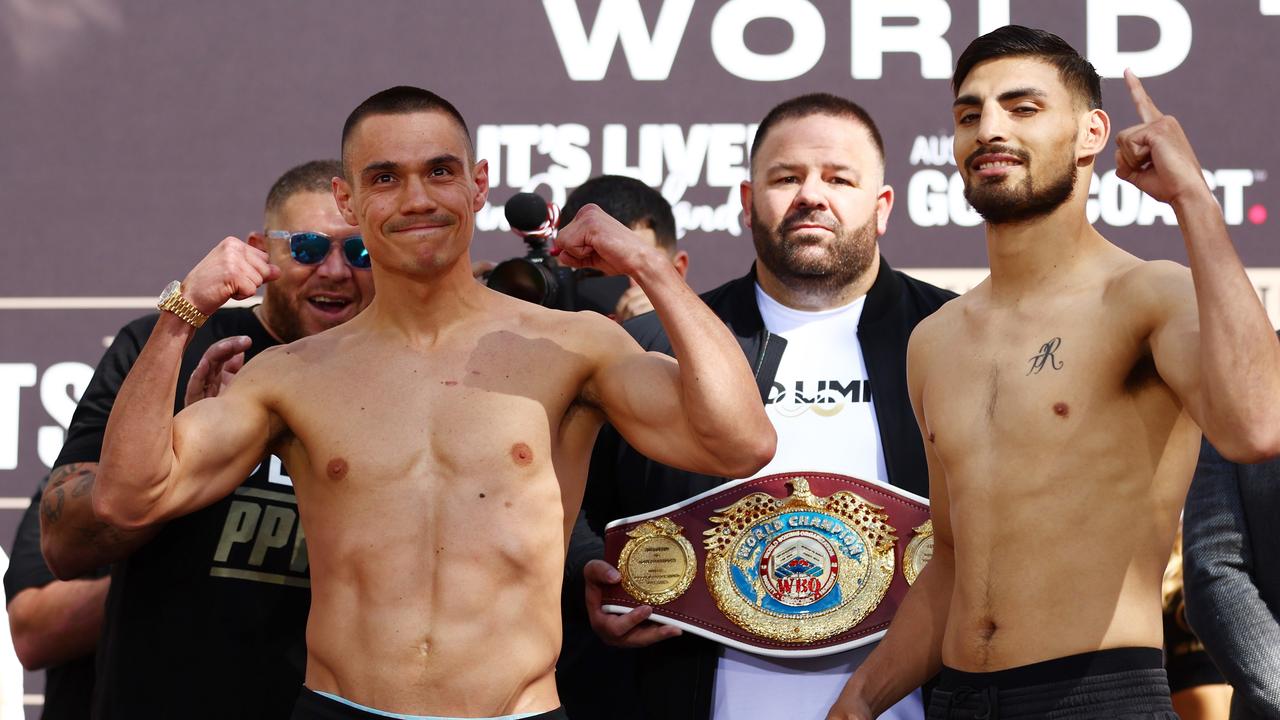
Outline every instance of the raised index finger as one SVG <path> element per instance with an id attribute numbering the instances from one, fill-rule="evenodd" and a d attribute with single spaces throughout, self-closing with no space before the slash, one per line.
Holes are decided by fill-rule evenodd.
<path id="1" fill-rule="evenodd" d="M 1142 123 L 1147 123 L 1157 120 L 1163 116 L 1145 90 L 1140 80 L 1130 69 L 1125 69 L 1124 77 Z"/>

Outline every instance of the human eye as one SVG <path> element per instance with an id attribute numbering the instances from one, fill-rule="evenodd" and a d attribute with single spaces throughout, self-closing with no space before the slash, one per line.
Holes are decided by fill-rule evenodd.
<path id="1" fill-rule="evenodd" d="M 371 184 L 376 185 L 385 184 L 393 181 L 394 177 L 391 173 L 385 172 L 380 172 L 370 177 Z"/>
<path id="2" fill-rule="evenodd" d="M 1021 116 L 1030 116 L 1036 114 L 1039 110 L 1039 108 L 1033 105 L 1027 104 L 1019 104 L 1012 109 L 1013 114 Z"/>
<path id="3" fill-rule="evenodd" d="M 437 178 L 444 177 L 448 177 L 454 174 L 452 168 L 442 165 L 431 168 L 428 176 Z"/>
<path id="4" fill-rule="evenodd" d="M 979 117 L 979 113 L 972 111 L 962 111 L 957 115 L 957 119 L 956 121 L 958 125 L 968 125 L 977 121 Z"/>

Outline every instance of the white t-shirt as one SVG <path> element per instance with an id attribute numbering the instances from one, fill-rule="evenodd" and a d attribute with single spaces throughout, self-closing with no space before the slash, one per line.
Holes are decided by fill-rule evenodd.
<path id="1" fill-rule="evenodd" d="M 856 333 L 866 296 L 840 308 L 816 312 L 798 311 L 781 305 L 756 285 L 756 298 L 766 329 L 787 341 L 775 379 L 766 401 L 766 411 L 778 436 L 776 457 L 755 476 L 801 471 L 833 472 L 887 483 L 887 470 L 865 363 Z M 725 647 L 715 676 L 712 718 L 716 720 L 740 720 L 766 717 L 823 718 L 851 674 L 873 648 L 874 644 L 846 652 L 818 658 L 788 659 L 768 658 Z M 919 720 L 924 717 L 918 690 L 880 717 Z"/>

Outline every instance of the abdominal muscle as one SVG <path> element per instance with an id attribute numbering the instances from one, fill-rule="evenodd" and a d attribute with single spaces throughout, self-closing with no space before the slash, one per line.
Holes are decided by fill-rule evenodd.
<path id="1" fill-rule="evenodd" d="M 1164 564 L 1141 557 L 1146 552 L 1132 552 L 1136 547 L 1153 545 L 1126 537 L 1127 548 L 1086 541 L 1069 542 L 1051 548 L 1060 538 L 1046 532 L 1033 547 L 1019 549 L 999 548 L 1000 558 L 986 557 L 974 563 L 957 547 L 955 568 L 956 578 L 942 649 L 943 662 L 950 667 L 971 672 L 993 671 L 1106 648 L 1161 646 L 1160 608 L 1158 602 L 1159 572 Z"/>
<path id="2" fill-rule="evenodd" d="M 953 492 L 950 507 L 955 553 L 953 593 L 942 648 L 943 663 L 964 671 L 993 671 L 1101 649 L 1120 647 L 1161 647 L 1162 639 L 1159 587 L 1178 517 L 1177 505 L 1163 496 L 1184 493 L 1191 469 L 1180 451 L 1178 460 L 1164 467 L 1155 478 L 1127 475 L 1122 463 L 1111 465 L 1099 459 L 1040 480 L 1012 477 L 996 481 L 1022 484 L 1016 492 L 1006 494 L 993 487 L 986 493 Z"/>
<path id="3" fill-rule="evenodd" d="M 304 513 L 312 571 L 312 603 L 308 626 L 307 688 L 331 693 L 378 710 L 410 714 L 482 717 L 549 710 L 558 706 L 553 673 L 561 636 L 559 611 L 564 549 L 564 511 L 555 474 L 549 467 L 535 475 L 506 478 L 455 477 L 435 483 L 429 477 L 364 488 L 360 496 L 318 508 L 314 501 Z"/>

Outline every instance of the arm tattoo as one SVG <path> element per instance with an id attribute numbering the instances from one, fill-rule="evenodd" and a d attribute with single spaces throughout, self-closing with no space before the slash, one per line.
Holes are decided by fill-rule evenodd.
<path id="1" fill-rule="evenodd" d="M 1037 353 L 1028 359 L 1030 367 L 1026 375 L 1039 374 L 1047 365 L 1055 370 L 1061 370 L 1065 363 L 1060 361 L 1054 356 L 1061 343 L 1061 337 L 1055 337 L 1042 345 Z"/>
<path id="2" fill-rule="evenodd" d="M 96 476 L 95 471 L 90 468 L 83 468 L 76 471 L 76 476 L 75 484 L 71 491 L 72 497 L 83 497 L 91 492 Z"/>
<path id="3" fill-rule="evenodd" d="M 91 526 L 76 529 L 82 541 L 86 543 L 108 546 L 119 544 L 124 541 L 123 533 L 117 528 L 101 521 L 97 521 Z"/>
<path id="4" fill-rule="evenodd" d="M 53 487 L 51 483 L 42 496 L 41 509 L 42 515 L 46 523 L 53 523 L 58 521 L 62 515 L 65 498 L 65 492 L 62 486 Z"/>
<path id="5" fill-rule="evenodd" d="M 41 508 L 44 520 L 48 523 L 57 522 L 62 516 L 66 495 L 66 485 L 74 481 L 70 494 L 74 498 L 82 497 L 90 492 L 96 475 L 96 463 L 73 463 L 55 468 L 51 475 L 42 499 Z"/>

